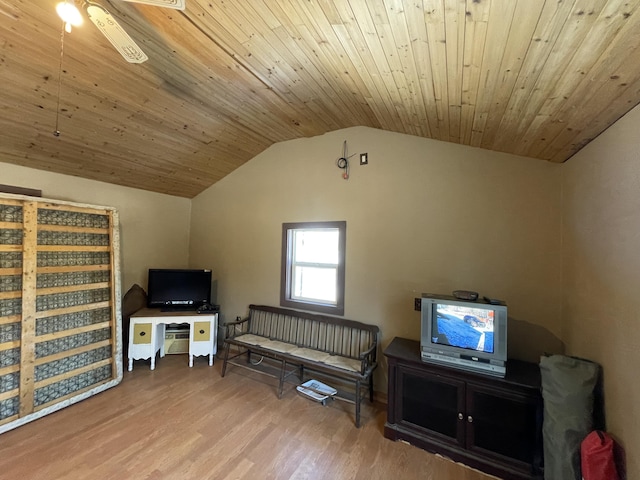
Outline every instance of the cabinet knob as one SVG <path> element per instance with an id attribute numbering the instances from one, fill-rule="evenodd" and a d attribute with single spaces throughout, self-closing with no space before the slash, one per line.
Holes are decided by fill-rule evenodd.
<path id="1" fill-rule="evenodd" d="M 458 418 L 459 420 L 463 420 L 464 417 L 462 413 L 458 413 Z"/>
<path id="2" fill-rule="evenodd" d="M 471 423 L 473 422 L 473 418 L 470 414 L 467 418 L 467 420 L 470 424 Z"/>
<path id="3" fill-rule="evenodd" d="M 204 334 L 206 332 L 202 329 L 200 329 L 199 332 L 200 334 Z"/>
<path id="4" fill-rule="evenodd" d="M 145 336 L 146 334 L 146 332 L 142 331 L 138 334 L 141 336 Z"/>

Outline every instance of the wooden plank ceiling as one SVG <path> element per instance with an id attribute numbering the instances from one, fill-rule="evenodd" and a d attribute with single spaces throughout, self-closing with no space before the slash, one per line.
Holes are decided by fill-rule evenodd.
<path id="1" fill-rule="evenodd" d="M 559 162 L 564 161 L 640 102 L 640 0 L 188 0 L 184 11 L 113 0 L 94 0 L 109 10 L 150 58 L 145 64 L 127 64 L 89 21 L 64 36 L 64 57 L 60 83 L 61 22 L 54 11 L 57 0 L 0 0 L 0 126 L 0 161 L 190 198 L 193 197 L 274 143 L 359 125 Z M 54 136 L 57 110 L 59 137 Z"/>

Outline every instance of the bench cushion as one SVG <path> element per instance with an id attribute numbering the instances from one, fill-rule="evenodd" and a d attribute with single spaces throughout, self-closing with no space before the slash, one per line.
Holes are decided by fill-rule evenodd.
<path id="1" fill-rule="evenodd" d="M 290 355 L 312 361 L 322 363 L 326 361 L 330 355 L 328 353 L 308 348 L 297 348 L 290 352 L 289 351 Z"/>
<path id="2" fill-rule="evenodd" d="M 234 338 L 236 341 L 252 345 L 259 345 L 264 342 L 270 340 L 267 338 L 262 336 L 251 334 L 243 334 Z"/>
<path id="3" fill-rule="evenodd" d="M 361 361 L 345 357 L 335 355 L 331 356 L 326 360 L 323 363 L 345 370 L 356 372 L 360 372 L 362 365 Z"/>
<path id="4" fill-rule="evenodd" d="M 290 344 L 276 340 L 271 340 L 267 339 L 267 340 L 260 343 L 259 345 L 264 348 L 278 352 L 283 353 L 290 353 L 298 348 L 294 345 Z"/>
<path id="5" fill-rule="evenodd" d="M 265 349 L 280 353 L 286 353 L 290 357 L 294 357 L 328 365 L 348 371 L 355 372 L 360 372 L 361 366 L 361 361 L 337 355 L 332 355 L 328 353 L 308 348 L 298 347 L 295 345 L 261 336 L 252 334 L 243 334 L 234 338 L 234 342 L 258 346 Z"/>

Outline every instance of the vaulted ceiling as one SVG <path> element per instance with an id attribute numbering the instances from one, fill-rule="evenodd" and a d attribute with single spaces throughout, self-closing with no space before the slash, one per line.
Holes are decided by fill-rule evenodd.
<path id="1" fill-rule="evenodd" d="M 107 9 L 150 58 L 143 64 L 128 64 L 89 21 L 61 37 L 61 22 L 54 9 L 58 0 L 0 0 L 0 161 L 189 198 L 193 197 L 274 143 L 359 125 L 559 162 L 565 161 L 640 101 L 640 0 L 186 0 L 185 11 L 113 0 L 94 0 Z"/>

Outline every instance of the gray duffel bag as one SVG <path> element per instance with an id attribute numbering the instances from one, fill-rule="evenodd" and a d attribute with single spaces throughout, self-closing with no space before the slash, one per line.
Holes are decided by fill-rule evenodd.
<path id="1" fill-rule="evenodd" d="M 594 420 L 594 391 L 600 375 L 600 366 L 596 363 L 586 360 L 562 355 L 542 356 L 540 362 L 544 415 L 542 432 L 543 436 L 544 476 L 545 480 L 581 480 L 580 455 L 580 443 L 593 430 Z"/>

